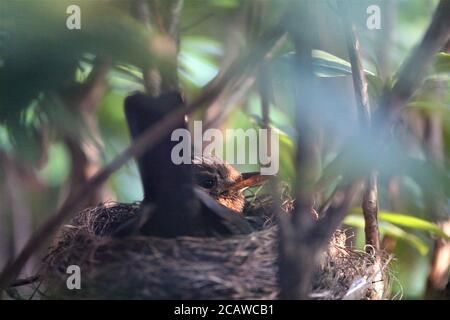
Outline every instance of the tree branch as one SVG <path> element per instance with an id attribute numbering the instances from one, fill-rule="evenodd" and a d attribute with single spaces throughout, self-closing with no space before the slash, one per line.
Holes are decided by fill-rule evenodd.
<path id="1" fill-rule="evenodd" d="M 98 126 L 95 114 L 96 108 L 104 96 L 107 88 L 106 77 L 112 63 L 111 59 L 97 57 L 90 72 L 88 77 L 84 83 L 73 88 L 64 96 L 67 103 L 74 109 L 74 113 L 81 115 L 80 119 L 82 126 L 89 131 L 89 139 L 81 135 L 74 135 L 64 131 L 61 133 L 70 155 L 71 161 L 71 170 L 69 180 L 67 185 L 69 197 L 82 185 L 92 177 L 100 168 L 99 153 L 98 146 L 101 145 L 101 139 L 98 132 Z M 91 193 L 88 205 L 96 205 L 106 198 L 108 194 L 102 188 Z"/>
<path id="2" fill-rule="evenodd" d="M 359 41 L 357 37 L 355 27 L 348 13 L 348 2 L 342 0 L 337 3 L 342 16 L 342 21 L 344 28 L 349 58 L 351 65 L 354 88 L 357 105 L 357 111 L 359 116 L 360 130 L 371 131 L 371 113 L 367 88 L 368 88 L 367 82 L 363 68 Z M 377 176 L 375 172 L 371 172 L 366 180 L 363 196 L 362 206 L 365 222 L 365 233 L 367 250 L 379 249 L 380 245 L 380 240 L 377 215 L 378 215 L 377 182 Z"/>
<path id="3" fill-rule="evenodd" d="M 320 158 L 318 146 L 318 135 L 316 122 L 318 118 L 316 112 L 318 100 L 316 79 L 313 71 L 312 54 L 315 27 L 312 7 L 313 1 L 291 2 L 292 13 L 289 17 L 288 24 L 288 31 L 294 43 L 295 49 L 295 72 L 294 91 L 296 108 L 295 125 L 298 134 L 296 145 L 295 165 L 296 169 L 295 191 L 295 211 L 291 221 L 282 217 L 280 221 L 279 267 L 280 295 L 281 299 L 302 299 L 307 297 L 311 280 L 318 256 L 317 247 L 311 245 L 311 239 L 323 241 L 321 235 L 311 235 L 315 222 L 312 215 L 314 200 L 313 187 L 318 177 L 317 167 L 320 162 Z"/>

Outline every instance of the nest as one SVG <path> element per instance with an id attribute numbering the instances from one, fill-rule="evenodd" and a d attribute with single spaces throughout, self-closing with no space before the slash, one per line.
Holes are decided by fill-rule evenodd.
<path id="1" fill-rule="evenodd" d="M 82 211 L 67 225 L 63 228 L 45 260 L 45 267 L 42 276 L 46 287 L 45 294 L 47 298 L 116 299 L 275 299 L 279 296 L 277 273 L 277 227 L 267 215 L 270 201 L 266 199 L 247 202 L 246 213 L 250 215 L 262 215 L 266 217 L 265 227 L 261 230 L 245 236 L 235 236 L 221 239 L 211 238 L 180 237 L 172 239 L 138 236 L 117 239 L 109 236 L 118 226 L 135 215 L 139 208 L 139 204 L 108 203 Z M 375 268 L 381 260 L 379 255 L 370 255 L 360 251 L 351 250 L 345 246 L 346 236 L 344 232 L 337 231 L 333 236 L 315 275 L 310 295 L 311 299 L 340 299 L 345 298 L 370 299 L 375 289 L 376 277 L 380 277 L 379 268 Z M 68 290 L 66 286 L 67 275 L 66 270 L 69 265 L 79 265 L 81 272 L 81 282 L 82 290 Z M 286 200 L 282 206 L 287 212 L 293 203 Z M 384 272 L 380 272 L 383 278 L 385 280 Z M 382 264 L 386 265 L 384 258 Z"/>

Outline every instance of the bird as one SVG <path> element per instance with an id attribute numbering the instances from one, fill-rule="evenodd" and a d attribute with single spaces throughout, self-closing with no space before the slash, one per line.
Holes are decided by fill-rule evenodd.
<path id="1" fill-rule="evenodd" d="M 194 195 L 200 202 L 203 208 L 201 212 L 208 212 L 203 218 L 209 231 L 207 233 L 215 236 L 229 234 L 245 234 L 255 230 L 252 228 L 262 223 L 258 220 L 253 217 L 244 217 L 243 212 L 245 201 L 244 191 L 248 188 L 256 186 L 265 182 L 270 177 L 261 175 L 259 172 L 249 172 L 241 173 L 234 167 L 227 162 L 215 156 L 207 155 L 201 156 L 194 156 L 191 163 L 194 179 Z M 153 206 L 143 206 L 138 217 L 134 221 L 130 221 L 115 232 L 114 236 L 118 237 L 131 234 L 142 228 L 151 215 L 154 208 Z"/>
<path id="2" fill-rule="evenodd" d="M 146 151 L 136 159 L 144 194 L 139 210 L 134 217 L 124 223 L 114 232 L 113 236 L 121 237 L 137 233 L 148 236 L 172 237 L 185 236 L 220 236 L 251 233 L 255 230 L 252 222 L 242 214 L 245 202 L 243 191 L 249 187 L 262 183 L 267 178 L 257 173 L 241 173 L 228 163 L 215 156 L 210 155 L 194 156 L 191 163 L 176 164 L 172 159 L 172 152 L 177 143 L 172 139 L 172 135 L 169 133 L 160 138 L 159 142 L 153 148 Z M 135 140 L 153 125 L 159 122 L 171 112 L 181 109 L 184 105 L 181 93 L 175 91 L 164 93 L 156 97 L 149 96 L 141 93 L 137 93 L 127 97 L 125 101 L 124 110 L 132 140 Z M 175 129 L 187 129 L 187 122 L 180 117 L 178 125 Z"/>
<path id="3" fill-rule="evenodd" d="M 245 203 L 244 190 L 251 187 L 259 185 L 266 181 L 269 177 L 260 174 L 259 172 L 250 172 L 242 173 L 230 164 L 216 156 L 210 155 L 195 155 L 192 160 L 194 179 L 194 183 L 202 190 L 208 194 L 220 204 L 237 213 L 242 213 Z"/>

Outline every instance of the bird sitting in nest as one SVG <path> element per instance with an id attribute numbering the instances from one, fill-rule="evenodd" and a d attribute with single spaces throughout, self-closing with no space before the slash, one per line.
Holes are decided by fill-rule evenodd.
<path id="1" fill-rule="evenodd" d="M 255 230 L 254 221 L 241 215 L 245 204 L 243 191 L 247 188 L 261 183 L 268 178 L 255 172 L 242 174 L 229 164 L 216 157 L 208 156 L 194 157 L 191 164 L 184 163 L 175 164 L 171 157 L 172 151 L 178 142 L 172 140 L 171 133 L 164 136 L 154 148 L 145 152 L 137 161 L 144 192 L 144 198 L 137 216 L 117 229 L 114 235 L 119 237 L 137 233 L 154 236 L 165 237 L 192 236 L 220 236 L 250 233 Z M 136 94 L 127 98 L 125 102 L 125 113 L 132 138 L 136 139 L 151 126 L 157 123 L 169 113 L 183 107 L 183 101 L 180 94 L 176 92 L 162 94 L 157 97 L 152 97 L 142 94 Z M 186 122 L 180 118 L 179 129 L 187 129 Z"/>
<path id="2" fill-rule="evenodd" d="M 242 217 L 245 201 L 244 191 L 249 188 L 257 186 L 267 181 L 269 177 L 261 175 L 259 172 L 250 172 L 242 173 L 227 162 L 217 157 L 209 155 L 205 156 L 195 156 L 192 160 L 192 166 L 194 178 L 194 193 L 204 207 L 208 208 L 209 222 L 207 228 L 214 229 L 213 235 L 247 233 L 253 231 L 253 227 L 261 225 L 265 222 L 255 217 Z M 132 233 L 136 233 L 137 229 L 146 229 L 144 225 L 154 207 L 144 205 L 141 209 L 140 213 L 141 217 L 137 217 L 137 221 L 132 221 L 115 231 L 113 236 L 124 236 Z M 217 218 L 222 220 L 227 223 L 225 229 L 234 229 L 231 231 L 227 230 L 217 231 Z M 252 226 L 251 230 L 248 226 Z M 246 222 L 249 223 L 247 227 Z"/>
<path id="3" fill-rule="evenodd" d="M 193 165 L 194 177 L 196 185 L 206 192 L 220 204 L 238 213 L 242 213 L 245 203 L 244 190 L 251 187 L 259 185 L 268 179 L 268 176 L 264 176 L 257 172 L 241 173 L 228 163 L 215 156 L 207 155 L 209 156 L 194 156 L 192 161 Z"/>

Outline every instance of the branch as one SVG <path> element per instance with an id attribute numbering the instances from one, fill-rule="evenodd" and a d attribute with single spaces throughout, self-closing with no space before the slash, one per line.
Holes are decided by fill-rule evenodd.
<path id="1" fill-rule="evenodd" d="M 184 0 L 174 0 L 170 5 L 169 10 L 170 12 L 168 24 L 168 32 L 169 36 L 173 38 L 177 43 L 179 39 L 179 33 L 180 19 L 183 6 L 184 2 Z"/>
<path id="2" fill-rule="evenodd" d="M 449 283 L 450 259 L 450 241 L 446 241 L 442 239 L 436 239 L 434 245 L 431 264 L 427 280 L 427 284 L 425 292 L 425 299 L 435 299 L 444 298 L 446 285 Z M 436 112 L 425 117 L 425 129 L 424 144 L 429 160 L 439 166 L 444 168 L 444 158 L 442 117 L 440 112 Z M 434 190 L 431 192 L 426 192 L 425 195 L 426 206 L 436 219 L 440 220 L 438 224 L 444 232 L 450 235 L 450 209 L 444 196 Z M 433 90 L 436 98 L 444 99 L 445 95 L 445 84 L 440 82 L 435 82 Z M 443 51 L 449 53 L 450 51 L 450 41 L 444 46 Z"/>
<path id="3" fill-rule="evenodd" d="M 13 226 L 12 236 L 14 240 L 14 254 L 21 251 L 32 234 L 32 213 L 27 205 L 25 194 L 23 188 L 24 185 L 21 182 L 17 166 L 17 162 L 4 152 L 0 156 L 1 165 L 3 166 L 5 177 L 5 188 L 7 189 L 9 196 L 9 202 L 12 218 L 12 228 Z M 25 273 L 29 273 L 33 267 L 33 263 L 30 263 L 26 268 Z"/>
<path id="4" fill-rule="evenodd" d="M 141 21 L 148 30 L 152 27 L 152 18 L 151 14 L 147 0 L 135 0 L 131 7 L 132 14 L 140 21 Z"/>
<path id="5" fill-rule="evenodd" d="M 425 296 L 426 299 L 436 299 L 443 298 L 444 293 L 446 285 L 449 283 L 450 249 L 450 242 L 443 239 L 437 239 L 435 242 L 435 246 L 432 255 L 432 260 L 430 270 L 428 275 Z M 450 235 L 450 218 L 445 221 L 441 221 L 439 224 L 440 228 L 447 234 Z"/>
<path id="6" fill-rule="evenodd" d="M 210 106 L 204 116 L 205 125 L 204 126 L 205 130 L 209 128 L 220 126 L 234 109 L 242 100 L 255 83 L 257 76 L 244 76 L 224 91 L 214 104 Z M 283 35 L 275 44 L 271 50 L 266 55 L 261 65 L 261 69 L 260 74 L 265 72 L 261 70 L 267 69 L 267 62 L 271 60 L 276 52 L 286 41 L 286 37 Z M 265 121 L 263 116 L 263 123 L 268 122 L 268 117 Z M 267 90 L 270 90 L 267 82 L 266 81 Z M 267 98 L 267 104 L 269 99 Z"/>
<path id="7" fill-rule="evenodd" d="M 82 86 L 83 90 L 83 94 L 79 103 L 79 109 L 85 111 L 89 111 L 93 112 L 96 107 L 103 97 L 107 87 L 106 78 L 107 74 L 112 66 L 112 62 L 110 58 L 98 57 L 95 61 L 92 69 L 86 81 Z"/>
<path id="8" fill-rule="evenodd" d="M 306 231 L 298 230 L 299 228 L 293 228 L 292 225 L 285 216 L 280 216 L 280 240 L 279 247 L 280 251 L 279 272 L 281 291 L 280 293 L 281 299 L 303 299 L 308 297 L 307 294 L 310 288 L 313 273 L 324 249 L 333 233 L 338 227 L 349 210 L 354 198 L 360 187 L 361 181 L 355 181 L 343 188 L 344 198 L 328 209 L 325 217 L 319 220 Z"/>
<path id="9" fill-rule="evenodd" d="M 357 110 L 359 117 L 361 130 L 371 130 L 371 113 L 367 88 L 368 88 L 367 82 L 363 68 L 359 41 L 357 37 L 354 25 L 348 13 L 348 2 L 342 0 L 338 2 L 338 7 L 342 15 L 342 20 L 344 27 L 348 53 L 352 70 L 352 75 L 357 106 Z M 377 175 L 373 171 L 366 180 L 363 198 L 362 206 L 365 222 L 365 233 L 367 250 L 379 249 L 380 245 L 380 240 L 377 215 L 378 215 L 377 186 Z"/>
<path id="10" fill-rule="evenodd" d="M 142 66 L 143 80 L 146 93 L 150 96 L 155 97 L 160 95 L 161 91 L 162 81 L 160 72 L 153 66 L 147 67 L 148 63 L 145 63 L 146 66 Z M 131 7 L 131 12 L 149 31 L 152 27 L 152 13 L 150 10 L 150 6 L 146 0 L 135 0 Z M 163 24 L 160 18 L 159 11 L 156 14 L 157 9 L 153 8 L 153 15 L 155 18 L 155 23 L 160 31 L 164 28 Z"/>
<path id="11" fill-rule="evenodd" d="M 317 121 L 320 116 L 317 112 L 318 100 L 318 91 L 316 77 L 313 70 L 312 55 L 314 36 L 310 28 L 315 25 L 312 17 L 313 13 L 311 1 L 307 1 L 302 4 L 298 4 L 293 8 L 298 12 L 292 17 L 290 34 L 294 42 L 295 50 L 295 79 L 293 88 L 295 97 L 295 126 L 298 134 L 296 146 L 295 164 L 297 177 L 296 178 L 295 194 L 296 206 L 295 214 L 300 228 L 307 229 L 307 225 L 311 224 L 312 220 L 311 211 L 314 203 L 313 192 L 313 187 L 318 178 L 318 171 L 317 167 L 320 162 L 320 158 L 318 144 L 319 138 Z M 301 20 L 301 24 L 296 22 Z"/>
<path id="12" fill-rule="evenodd" d="M 204 130 L 211 128 L 217 128 L 228 118 L 230 114 L 239 104 L 243 100 L 250 89 L 251 89 L 255 82 L 255 76 L 247 77 L 239 80 L 234 84 L 225 90 L 218 98 L 208 109 L 204 116 Z"/>
<path id="13" fill-rule="evenodd" d="M 29 277 L 15 280 L 10 286 L 10 288 L 13 287 L 17 287 L 31 284 L 32 283 L 39 281 L 41 279 L 40 275 L 34 275 Z"/>
<path id="14" fill-rule="evenodd" d="M 93 174 L 99 170 L 99 152 L 98 148 L 101 143 L 101 139 L 98 133 L 98 126 L 95 115 L 96 108 L 104 96 L 107 88 L 106 77 L 112 63 L 111 59 L 98 57 L 95 61 L 92 69 L 88 77 L 84 83 L 76 86 L 64 95 L 64 99 L 73 108 L 76 113 L 80 114 L 81 127 L 89 130 L 89 137 L 87 140 L 83 135 L 75 136 L 64 131 L 62 133 L 64 141 L 68 149 L 72 163 L 68 186 L 68 191 L 69 197 L 74 193 L 76 189 L 88 180 Z M 88 202 L 92 206 L 104 200 L 108 193 L 100 189 L 92 193 Z"/>
<path id="15" fill-rule="evenodd" d="M 313 71 L 312 56 L 314 37 L 311 30 L 315 27 L 311 1 L 295 2 L 291 2 L 292 12 L 288 21 L 288 30 L 295 47 L 295 80 L 293 89 L 295 96 L 296 111 L 295 118 L 295 126 L 298 133 L 296 145 L 295 165 L 296 169 L 295 192 L 295 212 L 291 220 L 280 218 L 280 248 L 279 263 L 280 297 L 284 299 L 302 299 L 307 297 L 313 273 L 318 257 L 318 253 L 315 246 L 310 246 L 311 240 L 321 242 L 327 242 L 319 235 L 311 233 L 315 224 L 312 213 L 314 201 L 313 186 L 317 179 L 318 172 L 317 167 L 320 162 L 317 127 L 316 123 L 318 116 L 316 111 L 318 99 L 318 95 L 315 75 Z"/>
<path id="16" fill-rule="evenodd" d="M 365 248 L 369 253 L 374 249 L 379 251 L 380 245 L 380 235 L 378 225 L 378 217 L 377 178 L 377 174 L 373 171 L 366 180 L 363 194 L 362 207 L 365 223 L 365 243 L 369 246 Z"/>
<path id="17" fill-rule="evenodd" d="M 174 91 L 178 88 L 178 67 L 177 58 L 179 47 L 179 26 L 181 13 L 184 1 L 182 0 L 165 0 L 163 7 L 158 0 L 148 2 L 144 0 L 136 0 L 133 8 L 138 19 L 149 29 L 153 27 L 160 32 L 156 41 L 162 43 L 167 50 L 163 58 L 158 62 L 158 66 L 151 64 L 143 67 L 144 83 L 148 96 L 156 97 L 163 93 Z"/>

